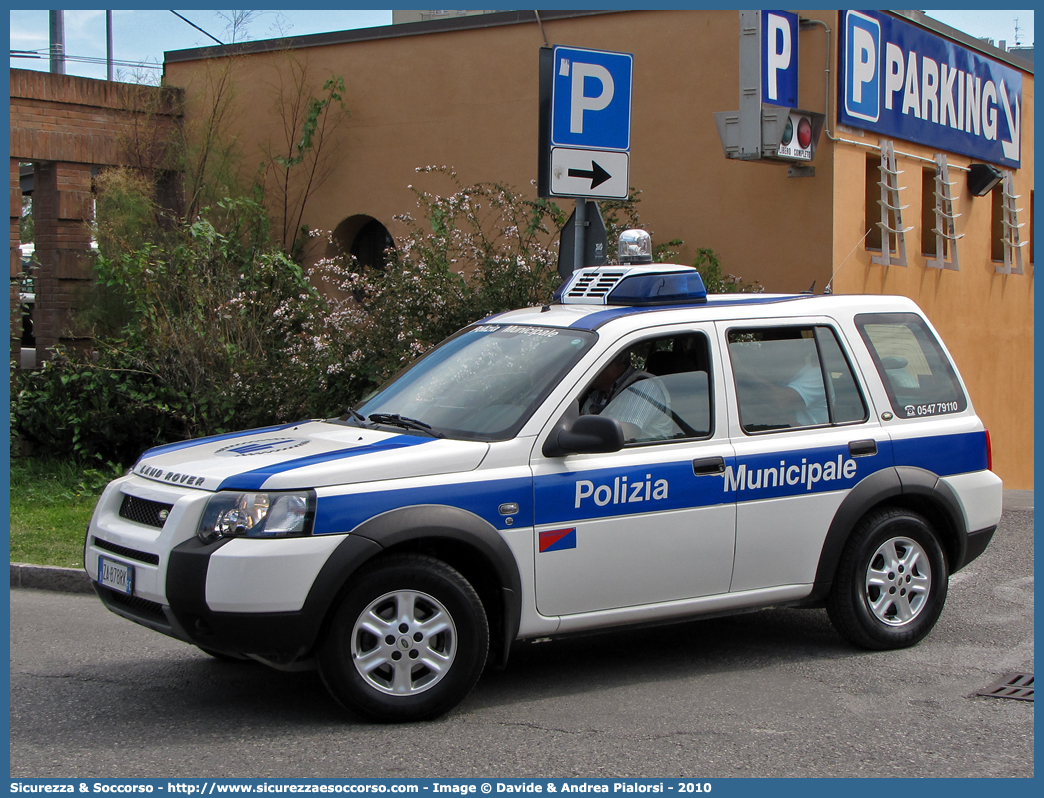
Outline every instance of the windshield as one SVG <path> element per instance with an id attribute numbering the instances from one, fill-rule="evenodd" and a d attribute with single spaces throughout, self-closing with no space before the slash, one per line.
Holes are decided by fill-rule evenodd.
<path id="1" fill-rule="evenodd" d="M 533 413 L 539 404 L 597 338 L 594 333 L 567 329 L 521 325 L 485 324 L 462 332 L 444 342 L 365 400 L 358 410 L 361 415 L 379 423 L 388 423 L 390 415 L 431 426 L 432 431 L 448 437 L 492 441 L 512 438 Z"/>

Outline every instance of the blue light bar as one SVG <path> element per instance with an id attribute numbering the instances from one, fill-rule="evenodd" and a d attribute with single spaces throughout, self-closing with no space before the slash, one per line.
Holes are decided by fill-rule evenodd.
<path id="1" fill-rule="evenodd" d="M 626 277 L 609 293 L 605 304 L 634 306 L 702 303 L 707 301 L 707 291 L 699 273 L 694 271 L 650 274 L 637 274 Z"/>

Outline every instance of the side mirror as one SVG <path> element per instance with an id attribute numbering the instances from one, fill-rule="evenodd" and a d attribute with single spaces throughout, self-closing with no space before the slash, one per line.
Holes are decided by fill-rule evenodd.
<path id="1" fill-rule="evenodd" d="M 559 425 L 549 436 L 542 449 L 544 456 L 552 457 L 575 453 L 608 453 L 618 451 L 623 448 L 625 440 L 623 430 L 617 420 L 595 415 L 585 415 Z"/>

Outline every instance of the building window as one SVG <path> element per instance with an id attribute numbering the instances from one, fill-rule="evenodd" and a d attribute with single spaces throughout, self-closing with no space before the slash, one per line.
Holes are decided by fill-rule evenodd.
<path id="1" fill-rule="evenodd" d="M 354 257 L 362 270 L 372 269 L 383 270 L 387 264 L 387 251 L 395 246 L 394 241 L 386 227 L 378 220 L 369 216 L 360 214 L 349 217 L 341 222 L 333 231 L 331 243 L 327 251 L 327 257 L 346 255 Z"/>
<path id="2" fill-rule="evenodd" d="M 936 168 L 931 168 L 922 168 L 921 197 L 922 210 L 921 217 L 921 251 L 923 255 L 930 257 L 937 257 L 937 237 L 935 232 L 936 224 Z"/>
<path id="3" fill-rule="evenodd" d="M 865 177 L 865 214 L 864 231 L 868 231 L 865 240 L 865 249 L 880 251 L 882 247 L 882 232 L 878 223 L 881 217 L 880 196 L 881 189 L 880 158 L 876 155 L 870 154 L 866 156 Z"/>
<path id="4" fill-rule="evenodd" d="M 872 256 L 871 263 L 889 266 L 894 265 L 904 267 L 908 266 L 905 236 L 913 227 L 903 227 L 901 192 L 903 187 L 899 185 L 899 174 L 893 143 L 888 140 L 881 140 L 880 156 L 868 156 L 866 171 L 865 223 L 868 229 L 865 246 L 867 250 L 878 250 L 881 254 Z"/>
<path id="5" fill-rule="evenodd" d="M 923 169 L 922 174 L 922 251 L 926 258 L 926 267 L 959 270 L 958 251 L 958 241 L 965 236 L 956 232 L 956 220 L 961 214 L 956 211 L 953 189 L 956 183 L 950 179 L 946 154 L 938 153 L 935 157 L 935 169 Z"/>
<path id="6" fill-rule="evenodd" d="M 1022 230 L 1025 224 L 1019 222 L 1018 214 L 1022 209 L 1017 204 L 1020 196 L 1016 194 L 1013 174 L 1006 171 L 1001 181 L 992 192 L 992 218 L 991 255 L 994 262 L 998 264 L 996 268 L 997 273 L 1023 275 L 1023 256 L 1022 251 L 1026 246 Z"/>
<path id="7" fill-rule="evenodd" d="M 395 245 L 387 229 L 377 219 L 371 219 L 357 233 L 350 247 L 350 253 L 364 268 L 383 270 L 387 263 L 386 251 Z"/>
<path id="8" fill-rule="evenodd" d="M 1004 203 L 1003 180 L 991 192 L 992 203 L 991 230 L 991 257 L 994 262 L 1004 262 L 1004 237 L 1003 214 Z"/>

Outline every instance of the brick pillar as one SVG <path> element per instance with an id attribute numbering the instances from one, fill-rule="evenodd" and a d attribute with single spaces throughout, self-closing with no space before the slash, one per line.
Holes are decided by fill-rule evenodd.
<path id="1" fill-rule="evenodd" d="M 91 282 L 90 255 L 90 235 L 86 224 L 92 217 L 91 168 L 88 164 L 51 162 L 36 164 L 33 199 L 36 255 L 40 268 L 36 280 L 36 301 L 34 316 L 38 363 L 48 357 L 48 348 L 60 344 L 73 347 L 86 338 L 74 329 L 74 312 Z"/>
<path id="2" fill-rule="evenodd" d="M 21 346 L 22 314 L 20 310 L 19 289 L 21 277 L 20 220 L 22 197 L 18 160 L 12 157 L 11 162 L 10 195 L 10 248 L 10 304 L 11 360 L 20 364 Z"/>

